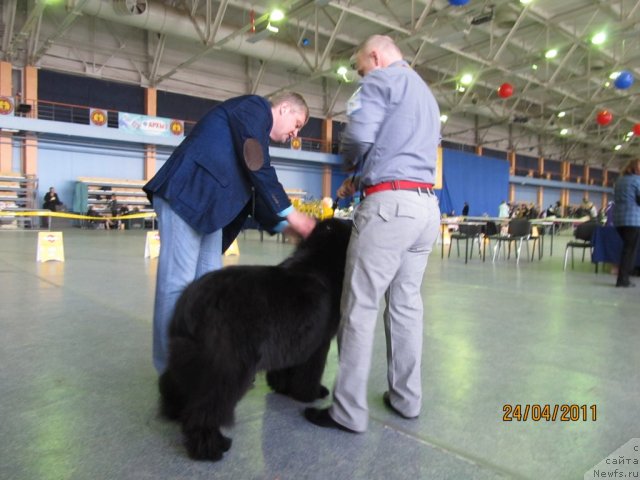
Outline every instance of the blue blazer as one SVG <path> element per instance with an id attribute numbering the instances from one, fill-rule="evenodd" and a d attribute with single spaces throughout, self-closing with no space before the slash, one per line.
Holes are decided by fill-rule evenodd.
<path id="1" fill-rule="evenodd" d="M 269 149 L 270 133 L 273 123 L 270 103 L 261 96 L 249 95 L 230 99 L 215 107 L 202 118 L 156 174 L 143 188 L 152 203 L 154 194 L 162 197 L 181 218 L 197 231 L 206 234 L 223 228 L 223 251 L 232 243 L 252 209 L 252 192 L 255 191 L 255 202 L 260 208 L 256 220 L 269 230 L 284 218 L 278 215 L 292 205 L 270 163 Z"/>

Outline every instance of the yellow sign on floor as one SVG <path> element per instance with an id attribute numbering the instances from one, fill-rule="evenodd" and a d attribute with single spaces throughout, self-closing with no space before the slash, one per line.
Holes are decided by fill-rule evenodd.
<path id="1" fill-rule="evenodd" d="M 44 262 L 54 260 L 65 262 L 64 254 L 63 237 L 62 232 L 38 232 L 37 262 Z"/>
<path id="2" fill-rule="evenodd" d="M 144 258 L 156 258 L 159 256 L 160 244 L 160 238 L 159 231 L 151 231 L 147 233 L 146 240 L 145 251 Z"/>
<path id="3" fill-rule="evenodd" d="M 224 253 L 225 256 L 237 255 L 239 256 L 240 254 L 239 247 L 236 239 L 228 248 Z"/>

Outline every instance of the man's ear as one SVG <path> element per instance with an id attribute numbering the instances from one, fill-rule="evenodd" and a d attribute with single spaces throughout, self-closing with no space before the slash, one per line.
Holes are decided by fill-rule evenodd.
<path id="1" fill-rule="evenodd" d="M 290 111 L 291 107 L 289 103 L 290 102 L 285 101 L 280 104 L 279 112 L 280 110 L 281 115 L 284 115 Z"/>
<path id="2" fill-rule="evenodd" d="M 380 67 L 380 60 L 377 50 L 376 52 L 375 50 L 371 52 L 371 56 L 373 60 L 373 62 L 376 67 Z"/>

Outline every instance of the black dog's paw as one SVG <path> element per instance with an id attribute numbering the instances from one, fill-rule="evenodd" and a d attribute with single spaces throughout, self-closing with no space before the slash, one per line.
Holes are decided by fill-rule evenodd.
<path id="1" fill-rule="evenodd" d="M 220 444 L 223 451 L 226 452 L 231 448 L 232 443 L 232 439 L 223 435 L 220 433 L 218 433 L 219 437 L 219 444 Z"/>
<path id="2" fill-rule="evenodd" d="M 195 460 L 212 461 L 218 461 L 223 458 L 223 454 L 231 448 L 232 443 L 232 439 L 226 437 L 216 430 L 202 429 L 189 431 L 185 433 L 186 438 L 185 443 L 186 448 L 190 457 Z"/>
<path id="3" fill-rule="evenodd" d="M 325 386 L 321 385 L 320 385 L 318 394 L 317 399 L 321 399 L 326 398 L 329 394 L 330 392 Z"/>

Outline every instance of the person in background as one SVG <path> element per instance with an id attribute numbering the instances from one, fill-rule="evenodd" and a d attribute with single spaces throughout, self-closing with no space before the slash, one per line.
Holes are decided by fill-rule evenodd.
<path id="1" fill-rule="evenodd" d="M 465 217 L 469 215 L 469 206 L 468 202 L 464 202 L 464 203 L 461 214 L 464 218 Z"/>
<path id="2" fill-rule="evenodd" d="M 306 420 L 320 427 L 335 428 L 357 433 L 366 431 L 368 424 L 367 386 L 379 303 L 385 297 L 384 323 L 387 343 L 388 389 L 381 397 L 388 409 L 405 418 L 414 418 L 419 415 L 422 405 L 421 363 L 424 319 L 421 288 L 429 254 L 438 235 L 440 220 L 438 201 L 433 191 L 440 126 L 438 105 L 427 85 L 402 57 L 401 51 L 389 36 L 374 35 L 357 49 L 356 64 L 362 81 L 347 105 L 349 121 L 342 138 L 342 149 L 348 169 L 360 172 L 359 186 L 365 197 L 354 211 L 352 235 L 348 249 L 341 308 L 341 321 L 338 334 L 339 362 L 332 407 L 326 409 L 308 408 L 304 413 Z M 354 188 L 345 186 L 345 194 Z"/>
<path id="3" fill-rule="evenodd" d="M 623 242 L 623 246 L 620 259 L 616 287 L 632 287 L 636 285 L 630 282 L 630 276 L 635 267 L 640 240 L 640 158 L 628 162 L 614 186 L 614 199 L 615 205 L 613 222 Z"/>
<path id="4" fill-rule="evenodd" d="M 112 217 L 105 221 L 105 227 L 107 230 L 114 229 L 120 229 L 120 221 L 112 219 L 119 215 L 119 205 L 118 200 L 115 194 L 110 197 L 108 202 L 108 206 Z"/>
<path id="5" fill-rule="evenodd" d="M 55 190 L 54 187 L 50 187 L 48 192 L 44 195 L 43 208 L 55 212 L 59 209 L 57 208 L 63 205 L 63 204 Z M 48 228 L 50 220 L 50 217 L 42 217 L 44 227 Z"/>
<path id="6" fill-rule="evenodd" d="M 158 373 L 162 374 L 166 368 L 168 359 L 168 331 L 175 304 L 182 291 L 189 283 L 210 271 L 222 268 L 222 253 L 232 244 L 250 212 L 266 230 L 275 233 L 289 227 L 303 237 L 308 236 L 315 226 L 315 220 L 294 209 L 270 162 L 269 141 L 286 142 L 295 137 L 308 120 L 309 110 L 303 96 L 293 92 L 282 92 L 270 100 L 252 94 L 230 99 L 215 107 L 202 118 L 155 175 L 143 188 L 151 202 L 157 215 L 161 242 L 158 264 L 153 323 L 153 363 Z M 255 211 L 251 212 L 252 196 L 255 196 Z"/>
<path id="7" fill-rule="evenodd" d="M 555 205 L 554 210 L 554 216 L 558 218 L 562 218 L 563 216 L 564 210 L 560 201 L 558 200 Z"/>
<path id="8" fill-rule="evenodd" d="M 498 217 L 503 218 L 508 218 L 509 216 L 510 211 L 508 203 L 504 200 L 499 204 L 499 206 Z"/>
<path id="9" fill-rule="evenodd" d="M 593 203 L 586 197 L 584 197 L 581 205 L 579 215 L 580 217 L 585 216 L 589 216 L 589 220 L 593 220 L 597 219 L 597 209 Z"/>

